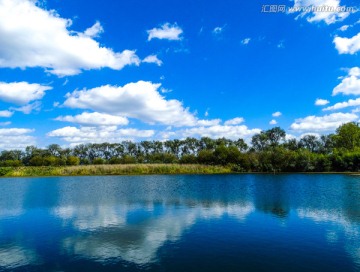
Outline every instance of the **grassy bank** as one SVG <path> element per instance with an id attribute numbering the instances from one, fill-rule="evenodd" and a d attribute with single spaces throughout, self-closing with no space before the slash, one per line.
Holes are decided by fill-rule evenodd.
<path id="1" fill-rule="evenodd" d="M 51 176 L 79 176 L 102 175 L 136 175 L 159 174 L 217 174 L 230 173 L 232 172 L 230 167 L 216 166 L 212 166 L 193 164 L 182 165 L 180 164 L 129 164 L 125 165 L 95 165 L 73 166 L 60 166 L 56 167 L 46 166 L 41 166 L 37 167 L 33 166 L 11 167 L 0 167 L 0 176 L 5 177 L 28 177 Z"/>

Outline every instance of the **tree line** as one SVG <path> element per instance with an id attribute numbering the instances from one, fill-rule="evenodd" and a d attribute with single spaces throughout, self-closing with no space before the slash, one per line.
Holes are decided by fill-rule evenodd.
<path id="1" fill-rule="evenodd" d="M 182 140 L 177 139 L 164 141 L 143 141 L 136 143 L 129 141 L 118 143 L 81 144 L 71 148 L 63 148 L 57 144 L 52 144 L 45 148 L 38 148 L 34 146 L 29 146 L 24 150 L 5 150 L 0 153 L 0 166 L 7 167 L 30 166 L 52 166 L 102 164 L 166 163 L 221 165 L 231 166 L 233 171 L 244 172 L 314 172 L 337 171 L 360 171 L 360 130 L 359 123 L 351 122 L 340 126 L 335 133 L 321 136 L 307 135 L 298 140 L 293 138 L 287 139 L 285 131 L 278 126 L 253 135 L 250 146 L 243 139 L 233 140 L 224 138 L 214 139 L 203 137 L 201 139 L 189 138 Z"/>

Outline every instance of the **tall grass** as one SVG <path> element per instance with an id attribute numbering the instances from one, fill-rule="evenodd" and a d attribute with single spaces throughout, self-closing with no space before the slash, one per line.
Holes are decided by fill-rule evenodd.
<path id="1" fill-rule="evenodd" d="M 125 165 L 105 165 L 71 166 L 58 166 L 60 167 L 42 166 L 37 167 L 33 166 L 13 167 L 0 167 L 0 176 L 9 177 L 27 177 L 50 176 L 79 176 L 102 175 L 140 175 L 163 174 L 217 174 L 230 173 L 232 172 L 230 167 L 218 166 L 213 166 L 193 164 L 127 164 Z"/>

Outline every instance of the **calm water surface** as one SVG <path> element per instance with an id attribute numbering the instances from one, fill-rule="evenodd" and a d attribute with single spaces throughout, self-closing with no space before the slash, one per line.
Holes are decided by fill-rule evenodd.
<path id="1" fill-rule="evenodd" d="M 332 175 L 215 175 L 211 176 L 186 175 L 180 176 L 133 176 L 79 177 L 0 179 L 0 271 L 287 271 L 360 271 L 360 176 Z"/>

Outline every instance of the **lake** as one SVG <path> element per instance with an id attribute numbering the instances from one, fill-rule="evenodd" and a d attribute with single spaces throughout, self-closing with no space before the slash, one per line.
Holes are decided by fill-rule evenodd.
<path id="1" fill-rule="evenodd" d="M 240 175 L 111 176 L 31 178 L 0 178 L 0 271 L 287 271 L 360 271 L 360 176 L 338 175 L 269 175 L 246 174 Z"/>

